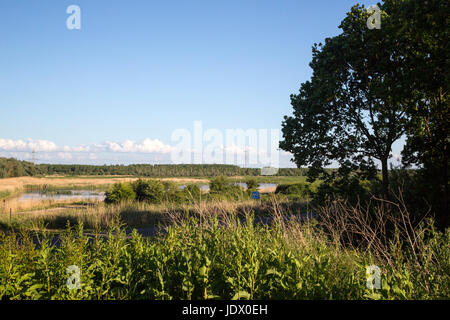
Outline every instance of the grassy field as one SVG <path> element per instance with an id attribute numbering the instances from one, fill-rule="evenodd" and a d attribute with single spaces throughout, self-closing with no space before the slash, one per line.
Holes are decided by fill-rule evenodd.
<path id="1" fill-rule="evenodd" d="M 25 212 L 0 213 L 0 299 L 450 299 L 450 229 L 443 232 L 436 231 L 431 219 L 415 225 L 402 203 L 386 203 L 380 200 L 374 201 L 369 207 L 351 206 L 341 199 L 313 208 L 319 219 L 306 221 L 299 219 L 300 215 L 312 210 L 299 199 L 267 192 L 257 201 L 250 199 L 248 195 L 238 199 L 216 198 L 201 194 L 191 201 L 151 203 L 134 200 L 111 204 L 75 200 L 31 203 Z M 94 178 L 57 177 L 32 180 L 46 183 L 53 188 L 68 186 L 96 187 L 133 179 L 129 177 Z M 68 289 L 67 284 L 67 268 L 74 265 L 81 270 L 80 289 Z M 377 266 L 380 271 L 380 289 L 368 288 L 368 266 Z M 260 177 L 259 183 L 288 183 L 303 182 L 304 177 Z M 190 183 L 205 184 L 209 181 L 204 178 L 169 178 L 164 180 L 182 184 Z M 244 182 L 247 177 L 233 177 L 229 182 Z M 16 183 L 30 184 L 30 180 L 17 178 Z M 152 236 L 141 237 L 150 230 Z"/>
<path id="2" fill-rule="evenodd" d="M 133 207 L 127 214 L 126 203 L 121 207 L 97 208 L 85 215 L 73 215 L 80 223 L 58 235 L 61 242 L 59 246 L 51 246 L 52 233 L 42 232 L 39 246 L 35 245 L 30 231 L 0 233 L 0 299 L 328 299 L 448 299 L 450 292 L 450 264 L 449 233 L 436 232 L 431 221 L 410 229 L 408 213 L 401 210 L 401 219 L 385 210 L 383 206 L 374 207 L 373 211 L 383 225 L 390 223 L 394 231 L 390 233 L 369 223 L 359 224 L 359 230 L 353 226 L 363 221 L 368 214 L 362 208 L 349 206 L 344 203 L 327 205 L 320 212 L 323 218 L 320 222 L 301 222 L 295 219 L 285 219 L 293 211 L 275 200 L 264 208 L 274 218 L 271 224 L 252 224 L 255 210 L 259 207 L 255 203 L 239 204 L 235 201 L 205 202 L 179 210 L 163 205 L 150 212 L 150 207 Z M 132 220 L 150 216 L 167 227 L 165 232 L 153 238 L 143 238 L 136 231 L 126 236 L 124 222 L 127 226 L 143 222 Z M 367 268 L 375 264 L 380 270 L 380 289 L 367 288 Z M 79 289 L 70 289 L 67 285 L 69 265 L 80 269 Z M 86 233 L 83 222 L 90 227 L 101 224 L 107 228 L 106 233 Z M 334 221 L 337 215 L 342 223 Z M 350 239 L 359 238 L 357 244 Z M 47 220 L 55 222 L 56 216 Z"/>
<path id="3" fill-rule="evenodd" d="M 268 197 L 261 201 L 249 200 L 234 201 L 230 200 L 221 200 L 201 201 L 189 204 L 177 203 L 165 203 L 155 204 L 131 201 L 108 205 L 102 202 L 76 201 L 61 201 L 57 202 L 39 201 L 40 205 L 34 204 L 33 209 L 22 212 L 14 212 L 11 216 L 11 222 L 8 212 L 0 215 L 0 227 L 4 230 L 32 230 L 63 231 L 69 222 L 73 225 L 81 222 L 85 229 L 90 231 L 97 230 L 105 231 L 117 217 L 126 228 L 139 228 L 152 227 L 165 223 L 176 216 L 183 216 L 187 215 L 200 216 L 207 214 L 219 215 L 223 212 L 232 212 L 244 217 L 246 213 L 252 212 L 256 217 L 274 215 L 272 200 Z M 279 207 L 287 210 L 292 214 L 305 214 L 307 209 L 304 204 L 293 203 L 286 199 L 277 201 Z"/>

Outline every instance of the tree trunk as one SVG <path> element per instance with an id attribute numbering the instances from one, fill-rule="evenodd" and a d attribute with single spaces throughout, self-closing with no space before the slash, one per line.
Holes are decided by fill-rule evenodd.
<path id="1" fill-rule="evenodd" d="M 384 197 L 387 201 L 389 198 L 389 185 L 388 166 L 388 158 L 386 157 L 382 159 L 381 158 L 382 170 L 382 189 Z"/>

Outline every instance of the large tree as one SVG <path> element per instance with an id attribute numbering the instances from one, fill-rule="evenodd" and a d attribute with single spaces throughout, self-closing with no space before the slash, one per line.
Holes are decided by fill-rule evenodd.
<path id="1" fill-rule="evenodd" d="M 420 168 L 421 184 L 426 185 L 428 202 L 432 203 L 442 225 L 448 225 L 448 218 L 450 194 L 449 185 L 450 155 L 450 106 L 448 96 L 450 81 L 449 76 L 450 64 L 450 41 L 449 37 L 450 23 L 450 4 L 448 0 L 437 0 L 417 1 L 405 0 L 399 1 L 389 0 L 384 3 L 383 7 L 390 12 L 390 18 L 393 24 L 398 26 L 397 31 L 399 46 L 398 55 L 402 57 L 405 71 L 405 75 L 401 81 L 401 85 L 404 90 L 401 94 L 405 97 L 412 97 L 413 101 L 408 104 L 407 111 L 410 120 L 407 127 L 407 137 L 402 160 L 405 165 L 414 165 Z"/>
<path id="2" fill-rule="evenodd" d="M 283 139 L 280 143 L 280 148 L 293 153 L 296 166 L 309 166 L 311 175 L 317 177 L 325 172 L 321 168 L 334 162 L 358 172 L 373 173 L 374 159 L 380 160 L 382 172 L 383 192 L 387 198 L 389 184 L 388 165 L 393 143 L 404 134 L 407 121 L 405 106 L 410 98 L 397 94 L 401 89 L 398 84 L 404 73 L 401 58 L 395 53 L 398 47 L 398 43 L 395 37 L 396 29 L 389 21 L 385 12 L 381 10 L 382 24 L 381 29 L 368 29 L 367 22 L 370 15 L 363 6 L 355 5 L 341 24 L 342 34 L 326 39 L 324 44 L 314 45 L 311 66 L 313 73 L 311 80 L 302 84 L 298 95 L 291 95 L 291 103 L 294 109 L 293 116 L 285 117 L 282 125 Z"/>

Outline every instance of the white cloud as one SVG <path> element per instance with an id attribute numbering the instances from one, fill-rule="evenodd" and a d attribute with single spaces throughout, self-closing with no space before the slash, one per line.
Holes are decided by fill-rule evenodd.
<path id="1" fill-rule="evenodd" d="M 54 153 L 41 153 L 43 154 L 39 154 L 39 159 L 37 160 L 41 161 L 45 160 L 46 161 L 53 160 L 54 158 Z M 28 159 L 30 159 L 29 157 Z"/>
<path id="2" fill-rule="evenodd" d="M 0 138 L 0 153 L 4 156 L 10 156 L 24 160 L 31 160 L 33 156 L 31 151 L 36 151 L 35 158 L 38 162 L 50 161 L 59 162 L 70 162 L 79 161 L 83 163 L 108 163 L 112 161 L 129 162 L 153 162 L 170 163 L 174 161 L 170 156 L 172 151 L 176 151 L 178 149 L 157 139 L 147 138 L 139 142 L 131 140 L 126 140 L 121 142 L 109 141 L 86 145 L 66 146 L 58 146 L 53 141 L 28 139 L 20 140 L 4 139 Z M 213 150 L 214 154 L 210 155 L 211 150 L 204 149 L 209 145 L 204 143 L 203 148 L 186 148 L 181 149 L 191 155 L 187 157 L 188 162 L 194 154 L 203 153 L 201 159 L 207 163 L 213 163 L 225 161 L 225 158 L 238 156 L 239 161 L 249 161 L 250 164 L 256 161 L 256 156 L 260 161 L 272 156 L 271 151 L 251 146 L 244 145 L 240 146 L 235 144 L 227 145 L 220 144 Z M 289 163 L 289 160 L 292 155 L 287 152 L 277 150 L 273 156 L 283 158 L 284 162 Z M 215 157 L 217 151 L 220 155 Z"/>
<path id="3" fill-rule="evenodd" d="M 56 144 L 54 142 L 46 140 L 38 140 L 28 139 L 25 141 L 21 140 L 3 139 L 0 138 L 0 149 L 10 151 L 31 151 L 42 152 L 55 151 L 58 149 Z"/>
<path id="4" fill-rule="evenodd" d="M 121 143 L 119 142 L 108 142 L 110 141 L 104 142 L 108 150 L 114 152 L 125 152 L 148 153 L 169 153 L 172 149 L 171 145 L 167 145 L 157 139 L 153 140 L 149 138 L 145 138 L 141 143 L 137 143 L 131 140 L 127 140 Z"/>
<path id="5" fill-rule="evenodd" d="M 71 153 L 89 153 L 89 158 L 95 158 L 94 152 L 109 152 L 132 153 L 158 153 L 167 154 L 172 150 L 172 146 L 164 144 L 161 140 L 147 138 L 140 142 L 136 142 L 131 140 L 127 140 L 123 142 L 112 142 L 108 141 L 104 143 L 99 144 L 58 147 L 54 142 L 46 140 L 32 140 L 34 139 L 20 140 L 4 139 L 0 138 L 0 151 L 19 152 L 29 152 L 33 151 L 40 152 L 57 152 L 57 156 L 61 158 L 68 159 L 68 155 Z"/>
<path id="6" fill-rule="evenodd" d="M 77 146 L 73 147 L 65 146 L 62 149 L 63 151 L 68 152 L 88 152 L 92 149 L 91 148 L 90 146 Z"/>
<path id="7" fill-rule="evenodd" d="M 71 160 L 72 158 L 72 154 L 68 152 L 58 152 L 57 155 L 60 159 L 65 160 Z"/>
<path id="8" fill-rule="evenodd" d="M 222 148 L 225 152 L 225 153 L 241 155 L 244 154 L 245 156 L 245 152 L 254 152 L 256 151 L 252 149 L 254 148 L 247 147 L 235 146 L 237 145 L 234 144 L 223 147 L 225 146 L 222 146 Z"/>

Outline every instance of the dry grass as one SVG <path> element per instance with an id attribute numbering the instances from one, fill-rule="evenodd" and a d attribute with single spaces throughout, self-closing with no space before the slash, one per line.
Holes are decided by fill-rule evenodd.
<path id="1" fill-rule="evenodd" d="M 319 209 L 320 222 L 334 243 L 344 246 L 353 245 L 357 244 L 358 248 L 366 252 L 370 252 L 379 258 L 385 260 L 388 265 L 393 268 L 395 264 L 393 257 L 397 253 L 402 251 L 398 246 L 398 252 L 392 252 L 393 236 L 399 236 L 395 240 L 408 248 L 410 253 L 414 256 L 414 261 L 420 261 L 419 256 L 424 253 L 419 253 L 420 249 L 423 248 L 424 235 L 431 230 L 422 227 L 425 218 L 415 221 L 407 209 L 401 191 L 393 201 L 385 200 L 373 197 L 371 201 L 364 206 L 359 203 L 354 206 L 349 205 L 345 200 L 337 200 L 329 202 L 324 206 Z"/>
<path id="2" fill-rule="evenodd" d="M 69 205 L 57 208 L 50 208 L 39 210 L 13 213 L 11 222 L 14 227 L 36 230 L 38 229 L 57 230 L 65 229 L 68 221 L 73 225 L 81 221 L 85 225 L 87 229 L 102 229 L 106 228 L 119 218 L 129 226 L 138 227 L 142 227 L 150 225 L 155 225 L 163 219 L 165 207 L 164 205 L 151 205 L 143 203 L 124 203 L 117 205 L 105 205 L 103 202 L 91 203 L 87 205 Z M 10 227 L 9 214 L 0 214 L 0 224 Z"/>
<path id="3" fill-rule="evenodd" d="M 20 213 L 26 213 L 32 211 L 42 211 L 54 209 L 58 209 L 57 207 L 67 206 L 68 205 L 79 202 L 92 203 L 92 204 L 100 202 L 97 200 L 87 200 L 83 197 L 77 198 L 74 198 L 67 199 L 32 199 L 24 201 L 19 201 L 19 198 L 11 198 L 5 199 L 1 202 L 0 207 L 0 214 L 8 214 L 12 210 L 13 214 Z"/>
<path id="4" fill-rule="evenodd" d="M 154 179 L 162 181 L 168 181 L 176 183 L 204 183 L 208 184 L 210 180 L 209 179 L 199 178 L 152 178 Z"/>
<path id="5" fill-rule="evenodd" d="M 276 190 L 276 186 L 272 187 L 259 188 L 258 191 L 261 193 L 274 193 Z"/>
<path id="6" fill-rule="evenodd" d="M 67 186 L 89 187 L 96 186 L 113 184 L 117 182 L 130 181 L 136 180 L 138 178 L 126 178 L 122 177 L 104 178 L 82 178 L 84 177 L 75 178 L 65 177 L 67 178 L 53 177 L 17 177 L 15 178 L 10 178 L 0 179 L 0 192 L 5 191 L 14 192 L 23 190 L 27 186 L 56 186 L 60 187 Z"/>
<path id="7" fill-rule="evenodd" d="M 244 217 L 251 213 L 260 216 L 274 215 L 276 210 L 287 210 L 291 213 L 297 213 L 302 209 L 293 207 L 289 202 L 278 203 L 278 209 L 274 209 L 273 203 L 267 202 L 259 202 L 252 200 L 242 200 L 238 201 L 228 200 L 221 200 L 199 201 L 190 204 L 172 203 L 153 204 L 144 202 L 127 202 L 114 205 L 107 205 L 102 202 L 91 201 L 88 205 L 72 205 L 74 200 L 62 202 L 37 201 L 34 205 L 35 211 L 19 212 L 21 210 L 14 210 L 12 216 L 12 224 L 16 226 L 33 227 L 37 225 L 47 224 L 49 229 L 64 229 L 68 220 L 73 224 L 80 219 L 87 228 L 107 228 L 115 218 L 119 217 L 128 227 L 144 227 L 160 223 L 165 224 L 169 221 L 182 221 L 187 217 L 197 217 L 203 220 L 213 216 L 224 217 Z M 9 225 L 9 211 L 0 215 L 0 224 Z"/>

